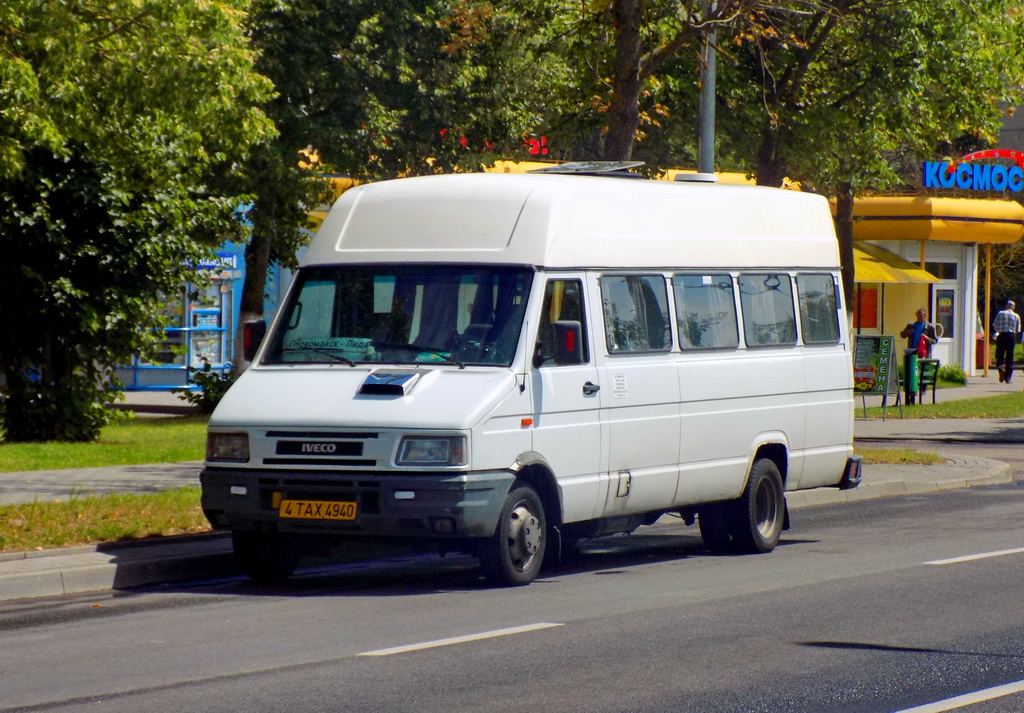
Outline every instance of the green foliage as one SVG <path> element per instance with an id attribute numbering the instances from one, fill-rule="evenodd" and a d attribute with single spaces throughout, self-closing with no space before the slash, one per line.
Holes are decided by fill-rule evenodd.
<path id="1" fill-rule="evenodd" d="M 206 363 L 203 368 L 198 370 L 189 367 L 189 378 L 190 382 L 200 387 L 198 391 L 185 388 L 172 389 L 172 392 L 176 394 L 183 400 L 196 407 L 201 414 L 211 414 L 234 381 L 234 377 L 230 371 L 219 372 L 211 370 L 209 363 Z"/>
<path id="2" fill-rule="evenodd" d="M 954 364 L 941 365 L 938 371 L 938 380 L 952 384 L 967 385 L 967 376 L 963 369 L 959 366 Z"/>
<path id="3" fill-rule="evenodd" d="M 105 420 L 103 406 L 113 366 L 153 347 L 153 330 L 164 323 L 157 311 L 161 293 L 173 293 L 183 282 L 203 280 L 191 268 L 219 242 L 241 231 L 232 211 L 242 200 L 233 174 L 250 146 L 272 130 L 257 106 L 270 92 L 270 84 L 253 70 L 253 56 L 240 25 L 245 0 L 211 3 L 196 0 L 110 0 L 99 10 L 71 0 L 10 0 L 0 12 L 0 250 L 0 282 L 19 307 L 0 310 L 0 368 L 6 379 L 3 421 L 6 440 L 94 440 Z"/>
<path id="4" fill-rule="evenodd" d="M 0 417 L 4 442 L 29 441 L 90 441 L 95 439 L 102 427 L 113 421 L 112 415 L 97 398 L 97 392 L 86 379 L 70 379 L 58 384 L 45 384 L 31 374 L 16 374 L 8 376 L 7 398 L 0 399 Z M 84 373 L 96 377 L 96 370 L 83 369 Z"/>
<path id="5" fill-rule="evenodd" d="M 1022 28 L 1019 4 L 1011 0 L 995 0 L 983 3 L 958 0 L 885 0 L 849 3 L 831 0 L 799 14 L 782 4 L 763 13 L 757 21 L 766 31 L 730 33 L 718 38 L 727 49 L 719 70 L 720 106 L 718 135 L 727 149 L 745 157 L 761 182 L 777 186 L 784 175 L 833 196 L 841 184 L 848 184 L 855 195 L 890 188 L 907 180 L 906 165 L 916 168 L 916 159 L 932 154 L 941 141 L 951 142 L 966 134 L 989 140 L 997 134 L 1002 105 L 1017 103 L 1023 68 L 1020 61 Z"/>

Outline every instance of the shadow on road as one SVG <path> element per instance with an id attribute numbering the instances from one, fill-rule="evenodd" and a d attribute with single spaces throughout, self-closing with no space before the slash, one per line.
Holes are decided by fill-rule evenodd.
<path id="1" fill-rule="evenodd" d="M 241 576 L 197 582 L 164 585 L 146 590 L 173 591 L 226 595 L 284 597 L 341 596 L 404 597 L 428 595 L 451 591 L 474 591 L 491 588 L 482 575 L 475 557 L 459 553 L 439 554 L 420 551 L 400 553 L 357 562 L 338 562 L 325 558 L 307 563 L 282 585 L 259 585 Z M 555 584 L 562 577 L 578 575 L 629 575 L 633 569 L 649 564 L 683 560 L 693 557 L 720 557 L 707 551 L 699 534 L 634 534 L 583 540 L 555 565 L 547 565 L 532 586 Z M 809 542 L 805 540 L 783 538 L 780 547 Z"/>

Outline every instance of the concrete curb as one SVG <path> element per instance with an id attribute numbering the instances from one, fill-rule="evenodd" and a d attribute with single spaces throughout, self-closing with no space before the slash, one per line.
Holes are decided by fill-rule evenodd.
<path id="1" fill-rule="evenodd" d="M 949 490 L 1009 483 L 1013 481 L 1012 472 L 1009 465 L 995 461 L 987 461 L 989 465 L 968 476 L 955 476 L 925 480 L 919 478 L 897 479 L 874 483 L 863 483 L 855 489 L 842 491 L 832 488 L 823 488 L 787 493 L 787 502 L 790 509 L 799 509 L 803 507 L 848 503 L 880 498 L 932 493 Z M 938 469 L 944 466 L 931 466 Z"/>
<path id="2" fill-rule="evenodd" d="M 37 552 L 7 553 L 0 562 L 0 601 L 110 590 L 204 578 L 230 576 L 238 573 L 232 554 L 230 538 L 221 532 L 209 535 L 172 538 L 153 543 L 75 548 Z"/>

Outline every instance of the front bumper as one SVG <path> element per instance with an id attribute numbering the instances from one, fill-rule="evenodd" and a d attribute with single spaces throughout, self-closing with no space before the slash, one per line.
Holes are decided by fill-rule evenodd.
<path id="1" fill-rule="evenodd" d="M 200 473 L 202 509 L 214 528 L 247 531 L 277 532 L 362 538 L 454 539 L 488 537 L 495 532 L 502 505 L 515 477 L 510 471 L 487 471 L 464 473 L 432 473 L 277 471 L 207 467 Z M 274 503 L 281 500 L 306 500 L 357 503 L 356 520 L 301 519 L 280 517 Z"/>

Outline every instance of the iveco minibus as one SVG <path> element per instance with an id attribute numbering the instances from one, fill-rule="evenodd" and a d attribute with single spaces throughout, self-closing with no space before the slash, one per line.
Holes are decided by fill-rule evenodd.
<path id="1" fill-rule="evenodd" d="M 851 449 L 853 414 L 851 357 L 835 233 L 825 198 L 795 191 L 708 183 L 535 173 L 450 175 L 402 179 L 357 186 L 337 200 L 301 261 L 286 299 L 268 330 L 260 322 L 246 326 L 257 352 L 210 418 L 202 506 L 213 527 L 230 530 L 242 570 L 258 580 L 278 581 L 292 574 L 303 554 L 327 551 L 353 541 L 412 541 L 475 554 L 487 579 L 502 586 L 530 583 L 544 561 L 581 539 L 631 531 L 672 512 L 695 524 L 712 552 L 769 552 L 788 523 L 785 492 L 799 489 L 856 486 L 860 471 Z"/>

